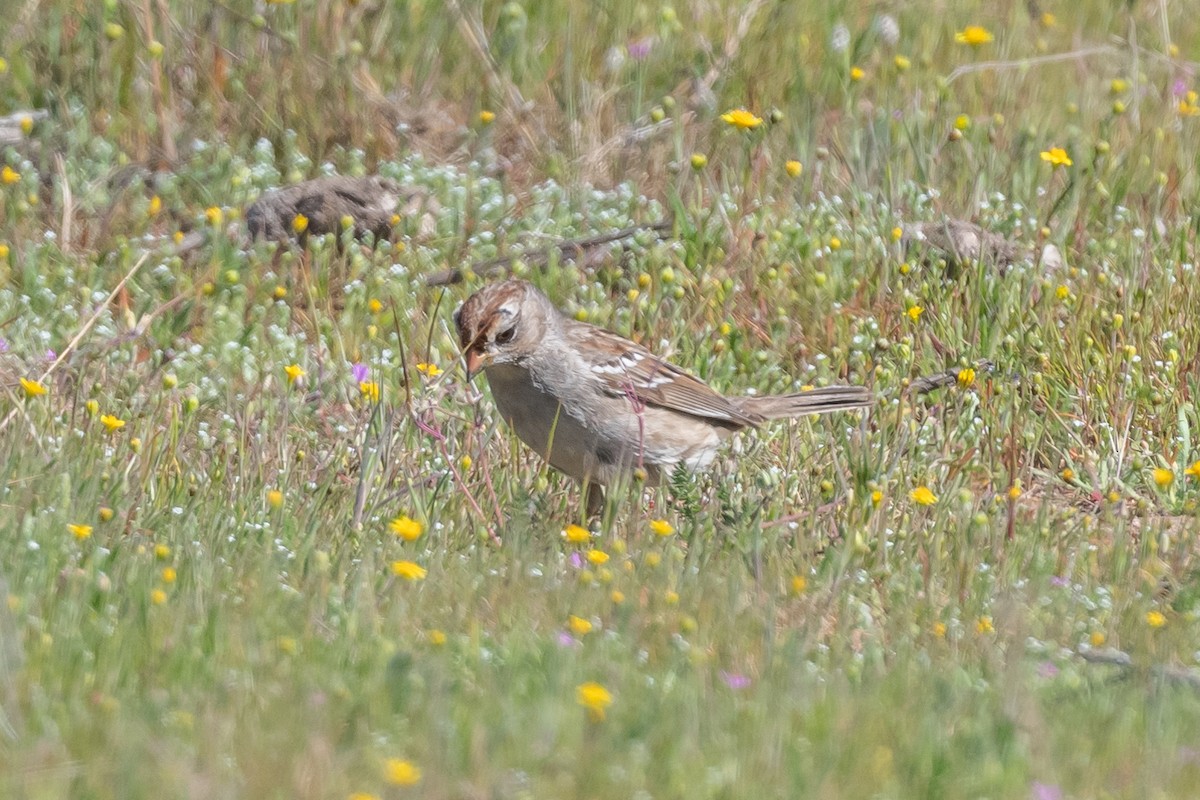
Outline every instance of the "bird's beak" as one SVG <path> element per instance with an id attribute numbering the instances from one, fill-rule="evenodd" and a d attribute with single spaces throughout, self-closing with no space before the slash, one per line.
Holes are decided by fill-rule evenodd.
<path id="1" fill-rule="evenodd" d="M 468 382 L 472 381 L 477 374 L 485 367 L 488 360 L 486 355 L 481 349 L 471 349 L 465 355 Z"/>

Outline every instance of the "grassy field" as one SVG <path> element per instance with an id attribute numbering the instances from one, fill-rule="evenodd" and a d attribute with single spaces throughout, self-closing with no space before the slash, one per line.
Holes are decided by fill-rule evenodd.
<path id="1" fill-rule="evenodd" d="M 1200 286 L 1197 275 L 1200 20 L 1185 2 L 677 2 L 227 2 L 48 0 L 14 3 L 0 29 L 0 116 L 15 114 L 0 164 L 0 595 L 0 796 L 21 800 L 169 798 L 1164 798 L 1193 796 L 1200 781 L 1200 584 L 1198 577 Z M 466 385 L 450 312 L 483 281 L 469 265 L 502 254 L 570 313 L 642 341 L 726 392 L 793 390 L 803 384 L 866 383 L 880 399 L 870 412 L 776 424 L 740 439 L 710 472 L 615 496 L 601 523 L 583 530 L 578 487 L 544 467 L 497 418 L 485 384 Z M 426 193 L 430 214 L 400 219 L 394 241 L 371 248 L 327 236 L 284 250 L 246 240 L 241 213 L 263 190 L 318 175 L 380 173 Z M 901 239 L 904 226 L 948 217 L 972 220 L 1034 253 L 1005 268 L 984 261 L 954 267 Z M 590 265 L 533 259 L 549 243 L 671 217 L 664 240 L 643 232 Z M 928 395 L 906 391 L 911 380 L 945 371 L 953 380 Z M 464 283 L 432 289 L 426 275 L 468 267 Z M 1052 268 L 1035 255 L 1052 242 L 1066 263 Z"/>

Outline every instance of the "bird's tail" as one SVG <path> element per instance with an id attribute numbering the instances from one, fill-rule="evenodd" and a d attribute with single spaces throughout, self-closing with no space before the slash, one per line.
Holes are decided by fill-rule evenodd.
<path id="1" fill-rule="evenodd" d="M 739 408 L 750 416 L 756 416 L 766 420 L 786 418 L 869 407 L 874 403 L 874 396 L 866 387 L 852 386 L 831 386 L 816 388 L 787 395 L 749 396 L 738 398 Z"/>

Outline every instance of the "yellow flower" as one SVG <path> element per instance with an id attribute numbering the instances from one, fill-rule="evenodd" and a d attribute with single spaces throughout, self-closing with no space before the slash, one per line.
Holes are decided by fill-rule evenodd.
<path id="1" fill-rule="evenodd" d="M 1191 477 L 1200 479 L 1200 459 L 1184 470 L 1184 474 Z"/>
<path id="2" fill-rule="evenodd" d="M 852 82 L 857 82 L 863 80 L 866 74 L 864 70 L 857 66 L 853 66 L 850 71 L 849 76 Z"/>
<path id="3" fill-rule="evenodd" d="M 579 636 L 583 636 L 592 631 L 593 627 L 592 623 L 588 620 L 571 614 L 568 619 L 568 626 L 575 635 Z"/>
<path id="4" fill-rule="evenodd" d="M 944 622 L 938 621 L 932 627 L 933 634 L 938 638 L 944 638 L 948 629 Z"/>
<path id="5" fill-rule="evenodd" d="M 841 239 L 835 236 L 830 238 L 829 242 L 829 246 L 831 250 L 839 250 L 842 245 Z"/>
<path id="6" fill-rule="evenodd" d="M 391 570 L 393 574 L 408 581 L 417 581 L 426 578 L 427 571 L 419 565 L 414 562 L 402 560 L 398 560 L 391 563 Z"/>
<path id="7" fill-rule="evenodd" d="M 806 591 L 807 585 L 807 581 L 805 577 L 801 575 L 795 575 L 791 581 L 791 590 L 794 595 L 801 595 Z"/>
<path id="8" fill-rule="evenodd" d="M 442 631 L 438 629 L 432 629 L 427 632 L 426 636 L 429 643 L 435 646 L 441 646 L 445 644 L 447 640 L 446 634 Z"/>
<path id="9" fill-rule="evenodd" d="M 962 388 L 968 388 L 974 384 L 976 376 L 975 371 L 971 368 L 968 367 L 963 369 L 958 372 L 956 378 L 958 385 Z"/>
<path id="10" fill-rule="evenodd" d="M 308 219 L 305 215 L 297 213 L 293 219 L 292 224 L 293 231 L 297 234 L 303 233 L 307 230 L 309 223 Z"/>
<path id="11" fill-rule="evenodd" d="M 1019 484 L 1014 484 L 1009 489 L 1007 493 L 1009 499 L 1014 501 L 1020 498 L 1022 494 L 1022 489 Z"/>
<path id="12" fill-rule="evenodd" d="M 1093 631 L 1090 636 L 1089 639 L 1091 646 L 1096 648 L 1104 646 L 1107 640 L 1105 633 L 1101 631 Z"/>
<path id="13" fill-rule="evenodd" d="M 413 519 L 404 514 L 392 520 L 389 524 L 389 530 L 398 537 L 406 541 L 414 541 L 422 535 L 424 528 L 423 523 Z"/>
<path id="14" fill-rule="evenodd" d="M 1157 629 L 1163 627 L 1166 623 L 1166 618 L 1164 614 L 1156 610 L 1146 612 L 1145 619 L 1146 623 L 1149 627 Z"/>
<path id="15" fill-rule="evenodd" d="M 93 529 L 92 525 L 82 524 L 68 524 L 67 529 L 77 540 L 82 541 L 92 535 Z"/>
<path id="16" fill-rule="evenodd" d="M 157 605 L 161 605 L 165 603 L 167 599 L 167 595 L 166 592 L 160 589 L 156 589 L 151 592 L 150 597 L 152 604 Z"/>
<path id="17" fill-rule="evenodd" d="M 289 383 L 293 384 L 306 375 L 304 370 L 297 364 L 294 363 L 284 367 L 284 371 L 288 379 Z"/>
<path id="18" fill-rule="evenodd" d="M 147 214 L 152 217 L 160 213 L 162 205 L 161 198 L 157 195 L 153 195 L 148 203 Z"/>
<path id="19" fill-rule="evenodd" d="M 920 505 L 926 506 L 935 505 L 938 501 L 937 496 L 927 487 L 923 485 L 914 489 L 910 494 L 911 499 Z"/>
<path id="20" fill-rule="evenodd" d="M 282 285 L 277 285 L 274 289 L 272 293 L 273 297 L 278 300 L 284 299 L 287 295 L 287 288 Z"/>
<path id="21" fill-rule="evenodd" d="M 221 224 L 223 217 L 223 213 L 220 207 L 213 206 L 206 209 L 205 214 L 206 220 L 210 225 L 215 227 Z"/>
<path id="22" fill-rule="evenodd" d="M 604 719 L 607 708 L 612 704 L 613 700 L 611 693 L 603 686 L 596 682 L 586 682 L 577 686 L 576 693 L 577 703 L 585 708 L 593 721 L 598 722 Z"/>
<path id="23" fill-rule="evenodd" d="M 373 381 L 365 381 L 359 383 L 360 393 L 367 398 L 373 403 L 378 403 L 380 399 L 380 388 L 378 383 Z"/>
<path id="24" fill-rule="evenodd" d="M 388 784 L 396 786 L 413 786 L 421 781 L 421 770 L 409 761 L 394 758 L 390 758 L 385 761 L 384 768 L 384 778 Z"/>
<path id="25" fill-rule="evenodd" d="M 881 503 L 884 496 L 883 492 L 877 489 L 872 492 L 870 498 L 873 506 L 877 506 Z"/>
<path id="26" fill-rule="evenodd" d="M 1121 78 L 1114 78 L 1110 84 L 1110 92 L 1115 95 L 1119 95 L 1125 93 L 1128 89 L 1128 82 Z"/>
<path id="27" fill-rule="evenodd" d="M 273 489 L 267 492 L 266 497 L 269 504 L 272 508 L 278 509 L 283 506 L 284 496 L 281 490 Z"/>
<path id="28" fill-rule="evenodd" d="M 1070 295 L 1070 289 L 1065 285 L 1059 285 L 1055 291 L 1056 298 L 1061 301 L 1068 299 Z"/>
<path id="29" fill-rule="evenodd" d="M 9 166 L 6 164 L 0 172 L 0 182 L 2 182 L 6 185 L 14 184 L 20 180 L 20 174 Z"/>
<path id="30" fill-rule="evenodd" d="M 650 520 L 649 527 L 653 533 L 661 537 L 665 537 L 673 534 L 675 530 L 671 524 L 664 519 Z"/>
<path id="31" fill-rule="evenodd" d="M 98 511 L 98 517 L 101 522 L 107 522 L 112 520 L 115 515 L 114 509 L 106 506 L 101 506 Z"/>
<path id="32" fill-rule="evenodd" d="M 177 572 L 173 567 L 167 566 L 161 572 L 161 580 L 165 583 L 169 584 L 174 582 L 177 578 Z"/>
<path id="33" fill-rule="evenodd" d="M 575 544 L 581 544 L 589 542 L 592 534 L 584 527 L 578 525 L 570 525 L 562 531 L 563 538 L 570 543 Z"/>
<path id="34" fill-rule="evenodd" d="M 1060 147 L 1053 147 L 1048 150 L 1040 153 L 1041 159 L 1055 166 L 1063 166 L 1068 167 L 1074 164 L 1072 160 L 1064 149 Z"/>
<path id="35" fill-rule="evenodd" d="M 589 562 L 597 566 L 605 564 L 609 560 L 610 556 L 603 551 L 597 549 L 593 549 L 587 552 L 587 558 Z"/>
<path id="36" fill-rule="evenodd" d="M 155 557 L 160 560 L 164 560 L 170 557 L 171 553 L 171 549 L 167 544 L 160 544 L 155 545 L 154 552 Z"/>
<path id="37" fill-rule="evenodd" d="M 496 117 L 495 113 L 489 110 L 482 110 L 479 114 L 479 122 L 483 125 L 489 125 L 493 123 Z"/>
<path id="38" fill-rule="evenodd" d="M 10 253 L 10 248 L 8 244 L 4 242 L 0 242 L 0 262 L 6 261 Z"/>
<path id="39" fill-rule="evenodd" d="M 965 114 L 960 114 L 955 118 L 954 129 L 961 131 L 966 130 L 970 125 L 970 117 Z"/>
<path id="40" fill-rule="evenodd" d="M 894 64 L 898 71 L 907 71 L 911 65 L 910 59 L 903 55 L 896 55 L 893 60 Z"/>
<path id="41" fill-rule="evenodd" d="M 982 635 L 992 633 L 994 630 L 993 622 L 990 616 L 981 616 L 976 623 L 976 629 L 978 633 Z"/>
<path id="42" fill-rule="evenodd" d="M 702 153 L 693 153 L 690 158 L 690 163 L 693 169 L 698 171 L 704 168 L 708 163 L 706 155 Z"/>
<path id="43" fill-rule="evenodd" d="M 1160 488 L 1168 488 L 1173 482 L 1174 478 L 1174 474 L 1172 470 L 1160 467 L 1153 470 L 1153 479 L 1156 485 Z"/>
<path id="44" fill-rule="evenodd" d="M 985 28 L 978 25 L 971 25 L 956 33 L 955 38 L 958 43 L 965 44 L 976 47 L 992 42 L 995 37 Z"/>
<path id="45" fill-rule="evenodd" d="M 442 370 L 434 364 L 422 362 L 415 365 L 417 370 L 417 371 L 429 378 L 435 378 L 442 374 L 443 370 Z"/>
<path id="46" fill-rule="evenodd" d="M 90 399 L 85 402 L 85 411 L 91 416 L 96 416 L 99 412 L 99 404 L 97 400 L 93 399 Z"/>
<path id="47" fill-rule="evenodd" d="M 722 120 L 730 125 L 743 130 L 747 130 L 756 128 L 762 124 L 763 120 L 745 109 L 734 109 L 721 116 Z"/>
<path id="48" fill-rule="evenodd" d="M 613 590 L 610 595 L 610 598 L 613 603 L 618 605 L 624 602 L 625 598 L 624 593 L 618 590 Z"/>
<path id="49" fill-rule="evenodd" d="M 1048 28 L 1055 27 L 1057 20 L 1056 15 L 1048 11 L 1042 13 L 1040 19 L 1042 26 Z"/>
<path id="50" fill-rule="evenodd" d="M 347 800 L 379 800 L 379 796 L 365 792 L 354 792 L 347 796 Z"/>
<path id="51" fill-rule="evenodd" d="M 368 309 L 371 314 L 378 314 L 382 311 L 383 305 L 379 299 L 375 298 L 371 298 L 368 302 Z"/>
<path id="52" fill-rule="evenodd" d="M 1183 99 L 1180 100 L 1178 108 L 1180 114 L 1184 116 L 1195 116 L 1200 115 L 1200 105 L 1197 104 L 1200 97 L 1196 91 L 1188 91 Z"/>
<path id="53" fill-rule="evenodd" d="M 896 225 L 891 232 L 891 236 L 893 241 L 899 241 L 903 236 L 904 231 L 902 227 Z"/>
<path id="54" fill-rule="evenodd" d="M 784 166 L 787 175 L 792 178 L 797 178 L 802 174 L 803 166 L 799 160 L 788 160 Z"/>
<path id="55" fill-rule="evenodd" d="M 47 387 L 39 381 L 28 380 L 20 377 L 19 382 L 27 398 L 32 398 L 45 395 L 48 391 Z"/>
<path id="56" fill-rule="evenodd" d="M 126 425 L 126 421 L 119 418 L 114 415 L 108 414 L 100 416 L 100 421 L 110 433 L 114 432 L 122 428 Z"/>
<path id="57" fill-rule="evenodd" d="M 1071 468 L 1065 467 L 1060 471 L 1059 475 L 1061 479 L 1067 482 L 1072 482 L 1075 478 L 1075 473 Z"/>
<path id="58" fill-rule="evenodd" d="M 917 322 L 924 311 L 922 307 L 914 305 L 907 310 L 906 314 L 913 322 Z"/>

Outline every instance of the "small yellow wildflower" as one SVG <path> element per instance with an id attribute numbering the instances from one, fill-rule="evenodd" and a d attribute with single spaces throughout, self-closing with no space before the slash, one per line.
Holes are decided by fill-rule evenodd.
<path id="1" fill-rule="evenodd" d="M 1104 646 L 1107 640 L 1106 634 L 1101 631 L 1095 631 L 1090 634 L 1089 640 L 1092 647 L 1098 648 Z"/>
<path id="2" fill-rule="evenodd" d="M 172 567 L 168 566 L 163 569 L 160 574 L 163 583 L 170 584 L 176 581 L 177 577 L 177 571 Z"/>
<path id="3" fill-rule="evenodd" d="M 806 591 L 807 583 L 805 576 L 799 575 L 794 575 L 791 581 L 791 590 L 794 595 L 801 595 Z"/>
<path id="4" fill-rule="evenodd" d="M 297 234 L 305 233 L 309 225 L 309 220 L 304 214 L 297 213 L 292 220 L 292 230 Z"/>
<path id="5" fill-rule="evenodd" d="M 157 195 L 153 195 L 150 199 L 148 204 L 147 211 L 148 216 L 152 217 L 157 215 L 160 213 L 162 206 L 161 198 Z"/>
<path id="6" fill-rule="evenodd" d="M 884 496 L 883 492 L 877 489 L 871 492 L 870 498 L 873 506 L 877 506 L 881 503 Z"/>
<path id="7" fill-rule="evenodd" d="M 368 302 L 368 309 L 371 314 L 379 314 L 383 308 L 382 302 L 376 298 L 371 298 Z"/>
<path id="8" fill-rule="evenodd" d="M 398 560 L 391 563 L 391 573 L 408 581 L 416 581 L 424 579 L 427 574 L 427 570 L 414 562 L 403 560 Z"/>
<path id="9" fill-rule="evenodd" d="M 568 619 L 568 626 L 573 633 L 578 636 L 584 636 L 593 630 L 593 624 L 588 620 L 571 614 Z"/>
<path id="10" fill-rule="evenodd" d="M 587 557 L 589 562 L 597 566 L 605 564 L 611 557 L 603 551 L 596 549 L 588 550 Z"/>
<path id="11" fill-rule="evenodd" d="M 608 707 L 612 705 L 613 699 L 611 693 L 602 685 L 596 682 L 586 682 L 577 686 L 576 693 L 577 703 L 586 709 L 591 720 L 595 722 L 603 721 Z"/>
<path id="12" fill-rule="evenodd" d="M 1166 623 L 1167 620 L 1164 614 L 1156 610 L 1153 610 L 1146 613 L 1145 618 L 1146 623 L 1149 627 L 1157 629 L 1163 627 Z"/>
<path id="13" fill-rule="evenodd" d="M 16 183 L 20 180 L 21 174 L 6 164 L 0 172 L 0 182 L 6 185 L 10 185 Z"/>
<path id="14" fill-rule="evenodd" d="M 219 226 L 223 219 L 223 212 L 221 208 L 216 206 L 211 206 L 206 209 L 205 214 L 206 219 L 209 224 L 214 227 Z"/>
<path id="15" fill-rule="evenodd" d="M 574 544 L 582 544 L 591 540 L 591 533 L 584 527 L 577 525 L 568 525 L 562 532 L 563 538 L 568 542 Z"/>
<path id="16" fill-rule="evenodd" d="M 380 399 L 380 387 L 378 382 L 370 381 L 364 381 L 359 383 L 360 394 L 365 397 L 372 403 L 378 403 Z"/>
<path id="17" fill-rule="evenodd" d="M 79 541 L 83 541 L 92 535 L 93 529 L 92 525 L 82 524 L 68 524 L 67 527 L 68 531 Z"/>
<path id="18" fill-rule="evenodd" d="M 852 82 L 857 82 L 861 81 L 865 78 L 866 74 L 864 70 L 857 66 L 853 66 L 850 70 L 849 77 Z"/>
<path id="19" fill-rule="evenodd" d="M 385 761 L 384 768 L 384 778 L 388 784 L 396 786 L 411 786 L 421 782 L 421 770 L 409 761 L 395 758 L 390 758 Z"/>
<path id="20" fill-rule="evenodd" d="M 665 537 L 673 534 L 675 530 L 671 524 L 666 519 L 656 519 L 650 521 L 649 526 L 653 533 L 661 537 Z"/>
<path id="21" fill-rule="evenodd" d="M 305 376 L 306 372 L 297 364 L 293 363 L 284 367 L 284 371 L 290 384 L 293 384 Z"/>
<path id="22" fill-rule="evenodd" d="M 167 600 L 167 596 L 166 592 L 160 589 L 154 589 L 149 596 L 153 605 L 163 605 Z"/>
<path id="23" fill-rule="evenodd" d="M 171 549 L 168 545 L 160 543 L 155 546 L 154 551 L 155 557 L 160 560 L 165 560 L 171 556 Z"/>
<path id="24" fill-rule="evenodd" d="M 347 800 L 381 800 L 377 795 L 365 792 L 354 792 L 347 796 Z"/>
<path id="25" fill-rule="evenodd" d="M 918 322 L 924 311 L 923 307 L 914 305 L 908 308 L 906 315 L 914 322 Z"/>
<path id="26" fill-rule="evenodd" d="M 965 114 L 961 114 L 956 117 L 954 124 L 955 130 L 963 131 L 970 127 L 971 121 L 969 116 Z"/>
<path id="27" fill-rule="evenodd" d="M 721 119 L 728 124 L 742 130 L 748 130 L 756 128 L 762 124 L 763 120 L 747 110 L 738 108 L 740 109 L 734 109 L 721 116 Z"/>
<path id="28" fill-rule="evenodd" d="M 101 506 L 98 511 L 98 517 L 101 522 L 108 522 L 112 520 L 115 515 L 115 511 L 111 508 L 106 506 Z"/>
<path id="29" fill-rule="evenodd" d="M 1184 470 L 1184 474 L 1187 476 L 1200 479 L 1200 459 Z"/>
<path id="30" fill-rule="evenodd" d="M 99 404 L 97 400 L 93 399 L 90 399 L 85 402 L 85 411 L 91 416 L 96 416 L 99 412 Z"/>
<path id="31" fill-rule="evenodd" d="M 904 232 L 902 226 L 895 226 L 891 232 L 891 236 L 893 241 L 899 241 L 903 236 Z"/>
<path id="32" fill-rule="evenodd" d="M 920 505 L 929 506 L 936 504 L 938 500 L 937 496 L 927 487 L 923 485 L 914 489 L 910 494 L 911 499 Z"/>
<path id="33" fill-rule="evenodd" d="M 1060 471 L 1059 475 L 1062 480 L 1068 482 L 1072 482 L 1075 478 L 1075 474 L 1073 470 L 1069 467 L 1065 467 Z"/>
<path id="34" fill-rule="evenodd" d="M 703 169 L 708 163 L 707 157 L 702 153 L 693 153 L 690 158 L 690 164 L 693 169 L 698 171 Z"/>
<path id="35" fill-rule="evenodd" d="M 610 599 L 614 604 L 619 605 L 625 601 L 625 597 L 624 593 L 619 590 L 613 590 L 610 594 Z"/>
<path id="36" fill-rule="evenodd" d="M 909 58 L 903 55 L 898 54 L 892 59 L 897 70 L 901 72 L 907 71 L 911 66 L 911 62 Z"/>
<path id="37" fill-rule="evenodd" d="M 1051 147 L 1049 150 L 1040 152 L 1040 158 L 1056 167 L 1061 166 L 1066 167 L 1073 166 L 1073 161 L 1062 147 Z"/>
<path id="38" fill-rule="evenodd" d="M 784 166 L 787 175 L 792 178 L 797 178 L 802 174 L 803 166 L 799 160 L 788 160 Z"/>
<path id="39" fill-rule="evenodd" d="M 1173 483 L 1174 477 L 1173 471 L 1169 469 L 1160 467 L 1153 470 L 1152 474 L 1155 484 L 1160 488 L 1164 489 L 1168 487 Z"/>
<path id="40" fill-rule="evenodd" d="M 27 398 L 32 398 L 45 395 L 48 391 L 47 387 L 39 381 L 28 380 L 20 377 L 19 382 Z"/>
<path id="41" fill-rule="evenodd" d="M 435 364 L 422 362 L 415 365 L 417 370 L 417 371 L 428 378 L 435 378 L 444 372 Z"/>
<path id="42" fill-rule="evenodd" d="M 4 242 L 0 242 L 0 262 L 6 261 L 10 253 L 10 248 L 8 244 Z"/>
<path id="43" fill-rule="evenodd" d="M 445 644 L 447 640 L 447 637 L 445 633 L 439 629 L 432 629 L 427 632 L 426 637 L 430 644 L 437 646 L 441 646 Z"/>
<path id="44" fill-rule="evenodd" d="M 835 236 L 830 238 L 829 242 L 829 246 L 831 250 L 839 250 L 842 245 L 841 239 Z"/>
<path id="45" fill-rule="evenodd" d="M 274 289 L 272 293 L 274 299 L 279 300 L 286 298 L 287 294 L 287 288 L 282 285 L 277 285 Z"/>
<path id="46" fill-rule="evenodd" d="M 1040 22 L 1043 27 L 1048 28 L 1056 27 L 1057 22 L 1056 15 L 1049 11 L 1041 13 Z"/>
<path id="47" fill-rule="evenodd" d="M 1019 484 L 1014 484 L 1009 489 L 1007 493 L 1008 498 L 1014 501 L 1020 498 L 1022 494 L 1022 489 Z"/>
<path id="48" fill-rule="evenodd" d="M 1188 91 L 1183 99 L 1181 99 L 1178 106 L 1179 113 L 1183 116 L 1195 116 L 1200 115 L 1200 104 L 1198 104 L 1200 97 L 1196 91 Z"/>
<path id="49" fill-rule="evenodd" d="M 994 630 L 993 622 L 990 616 L 981 616 L 976 623 L 976 629 L 979 634 L 984 635 L 992 633 Z"/>
<path id="50" fill-rule="evenodd" d="M 483 110 L 479 112 L 479 123 L 485 126 L 492 124 L 496 118 L 496 114 L 489 110 Z"/>
<path id="51" fill-rule="evenodd" d="M 389 524 L 389 530 L 399 538 L 409 542 L 414 541 L 420 537 L 424 530 L 424 526 L 422 522 L 413 519 L 404 514 L 392 520 Z"/>
<path id="52" fill-rule="evenodd" d="M 971 387 L 974 383 L 976 378 L 976 374 L 973 368 L 968 367 L 960 370 L 957 374 L 956 379 L 957 383 L 960 387 L 965 389 Z"/>
<path id="53" fill-rule="evenodd" d="M 978 47 L 993 41 L 995 36 L 985 28 L 978 25 L 969 25 L 962 30 L 956 33 L 955 38 L 958 43 L 965 44 L 975 47 Z"/>
<path id="54" fill-rule="evenodd" d="M 272 489 L 267 492 L 266 497 L 269 504 L 272 508 L 278 509 L 282 507 L 284 499 L 284 495 L 282 491 L 277 489 Z"/>
<path id="55" fill-rule="evenodd" d="M 947 632 L 947 627 L 944 622 L 938 621 L 933 624 L 932 631 L 935 637 L 940 638 L 944 638 Z"/>
<path id="56" fill-rule="evenodd" d="M 459 460 L 459 465 L 461 469 L 465 471 L 470 470 L 473 464 L 473 458 L 468 454 L 464 454 Z"/>
<path id="57" fill-rule="evenodd" d="M 1069 298 L 1070 294 L 1070 289 L 1065 285 L 1059 285 L 1055 290 L 1056 299 L 1063 301 Z"/>
<path id="58" fill-rule="evenodd" d="M 126 425 L 126 421 L 119 418 L 114 415 L 108 414 L 100 416 L 100 421 L 110 433 L 114 432 L 122 428 Z"/>

